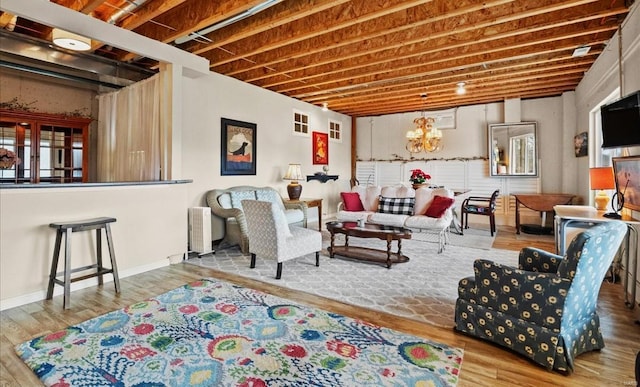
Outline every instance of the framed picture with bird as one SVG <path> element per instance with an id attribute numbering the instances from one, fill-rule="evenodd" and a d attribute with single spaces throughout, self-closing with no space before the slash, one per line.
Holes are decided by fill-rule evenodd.
<path id="1" fill-rule="evenodd" d="M 221 175 L 256 175 L 256 156 L 257 140 L 256 135 L 257 125 L 252 123 L 244 122 L 225 118 L 221 118 Z"/>

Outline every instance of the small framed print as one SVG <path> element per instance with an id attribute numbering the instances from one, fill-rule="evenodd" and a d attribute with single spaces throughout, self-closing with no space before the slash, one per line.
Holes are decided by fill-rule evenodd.
<path id="1" fill-rule="evenodd" d="M 256 175 L 256 159 L 257 141 L 256 132 L 257 128 L 256 124 L 228 119 L 226 118 L 221 118 L 221 175 Z"/>
<path id="2" fill-rule="evenodd" d="M 313 159 L 312 161 L 314 165 L 328 165 L 328 133 L 314 132 L 312 134 L 312 145 Z"/>
<path id="3" fill-rule="evenodd" d="M 578 157 L 583 157 L 588 155 L 588 134 L 586 131 L 574 136 L 574 140 L 575 156 Z"/>

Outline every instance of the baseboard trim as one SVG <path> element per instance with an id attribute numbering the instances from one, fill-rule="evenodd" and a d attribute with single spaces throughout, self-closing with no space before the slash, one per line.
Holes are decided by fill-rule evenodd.
<path id="1" fill-rule="evenodd" d="M 43 290 L 16 297 L 0 300 L 0 311 L 47 299 L 46 298 L 46 290 Z M 164 259 L 152 263 L 127 269 L 119 272 L 119 278 L 122 279 L 131 276 L 167 266 L 170 264 L 169 260 Z M 97 277 L 96 277 L 72 283 L 71 286 L 71 292 L 81 289 L 99 285 Z M 59 286 L 54 286 L 54 297 L 63 294 L 63 288 Z M 108 274 L 103 277 L 105 283 L 113 282 L 113 276 Z"/>

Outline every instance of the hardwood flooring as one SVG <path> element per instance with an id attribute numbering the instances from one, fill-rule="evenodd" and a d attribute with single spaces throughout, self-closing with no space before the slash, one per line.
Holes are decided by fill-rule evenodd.
<path id="1" fill-rule="evenodd" d="M 577 358 L 575 372 L 569 375 L 550 372 L 516 354 L 497 346 L 455 332 L 451 329 L 440 328 L 412 320 L 349 305 L 323 298 L 192 265 L 177 264 L 130 277 L 121 279 L 122 293 L 116 296 L 111 282 L 102 287 L 93 287 L 72 292 L 70 310 L 62 311 L 62 295 L 50 301 L 40 301 L 0 312 L 0 386 L 37 386 L 42 384 L 14 352 L 14 345 L 38 336 L 55 331 L 178 287 L 189 281 L 206 277 L 214 277 L 244 286 L 251 287 L 299 302 L 353 317 L 464 349 L 464 358 L 458 386 L 635 386 L 634 365 L 636 353 L 640 350 L 640 325 L 636 324 L 640 314 L 638 306 L 633 310 L 625 309 L 621 285 L 606 282 L 602 286 L 598 306 L 606 347 L 600 351 L 583 354 Z M 530 237 L 516 237 L 513 227 L 499 227 L 493 248 L 517 250 L 524 246 L 533 246 L 553 251 L 553 240 L 536 242 Z"/>

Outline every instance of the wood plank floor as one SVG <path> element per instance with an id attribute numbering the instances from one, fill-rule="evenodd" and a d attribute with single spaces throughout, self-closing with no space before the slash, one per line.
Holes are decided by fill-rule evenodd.
<path id="1" fill-rule="evenodd" d="M 0 312 L 0 386 L 39 386 L 40 382 L 25 364 L 18 358 L 13 349 L 14 345 L 38 336 L 55 331 L 178 287 L 189 281 L 207 277 L 213 277 L 254 288 L 296 301 L 381 325 L 464 349 L 464 358 L 458 386 L 635 386 L 634 366 L 635 355 L 640 349 L 640 325 L 635 324 L 640 314 L 638 306 L 633 310 L 625 309 L 621 285 L 617 284 L 603 283 L 598 305 L 606 347 L 600 351 L 583 354 L 577 358 L 575 372 L 568 376 L 546 370 L 513 353 L 494 345 L 445 329 L 383 313 L 344 304 L 331 300 L 192 265 L 177 264 L 138 275 L 121 279 L 122 293 L 116 296 L 111 282 L 103 287 L 93 287 L 72 292 L 71 309 L 62 311 L 62 295 L 50 301 L 41 301 Z M 534 246 L 553 251 L 553 241 L 548 241 L 537 243 L 530 238 L 516 237 L 513 227 L 498 227 L 494 248 L 517 250 L 524 246 Z"/>

